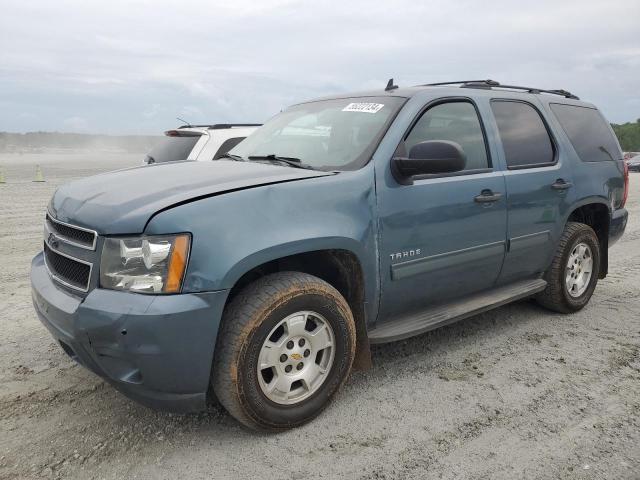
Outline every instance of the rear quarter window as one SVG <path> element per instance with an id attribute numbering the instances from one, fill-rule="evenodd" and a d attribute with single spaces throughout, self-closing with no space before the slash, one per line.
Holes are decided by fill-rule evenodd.
<path id="1" fill-rule="evenodd" d="M 165 136 L 146 156 L 153 158 L 154 162 L 157 163 L 180 160 L 186 160 L 197 142 L 200 138 L 200 136 L 187 136 L 183 137 L 171 136 Z"/>
<path id="2" fill-rule="evenodd" d="M 234 137 L 228 139 L 224 141 L 216 152 L 213 158 L 215 160 L 219 159 L 225 155 L 233 148 L 241 142 L 247 137 Z"/>
<path id="3" fill-rule="evenodd" d="M 589 162 L 613 161 L 622 159 L 622 153 L 618 143 L 609 126 L 599 111 L 595 108 L 553 103 L 550 107 L 569 139 L 577 154 L 582 161 Z"/>

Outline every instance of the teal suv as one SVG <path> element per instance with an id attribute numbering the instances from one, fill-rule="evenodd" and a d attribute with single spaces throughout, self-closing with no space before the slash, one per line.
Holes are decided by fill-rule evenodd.
<path id="1" fill-rule="evenodd" d="M 69 183 L 56 190 L 45 215 L 43 251 L 32 260 L 31 275 L 34 308 L 42 322 L 67 354 L 133 399 L 152 407 L 184 412 L 203 409 L 214 396 L 242 424 L 261 430 L 279 430 L 301 425 L 319 414 L 345 381 L 351 369 L 371 366 L 370 344 L 400 340 L 513 301 L 531 297 L 547 309 L 568 314 L 583 308 L 608 270 L 608 248 L 625 232 L 628 176 L 620 147 L 608 123 L 594 106 L 565 91 L 503 85 L 489 80 L 399 88 L 391 82 L 381 90 L 333 96 L 297 104 L 279 113 L 221 158 L 212 162 L 176 161 L 112 172 Z"/>

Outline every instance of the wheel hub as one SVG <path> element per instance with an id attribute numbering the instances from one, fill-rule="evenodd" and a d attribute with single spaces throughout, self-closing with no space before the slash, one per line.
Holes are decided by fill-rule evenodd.
<path id="1" fill-rule="evenodd" d="M 311 345 L 308 338 L 305 336 L 300 336 L 296 337 L 292 337 L 280 350 L 282 352 L 280 356 L 281 366 L 285 371 L 286 374 L 296 374 L 302 370 L 311 363 Z M 286 367 L 292 367 L 289 369 Z"/>
<path id="2" fill-rule="evenodd" d="M 593 257 L 590 247 L 584 243 L 579 243 L 574 247 L 569 256 L 565 274 L 565 284 L 567 291 L 571 297 L 576 298 L 582 295 L 587 289 L 591 279 L 593 267 Z"/>
<path id="3" fill-rule="evenodd" d="M 325 318 L 317 313 L 309 311 L 302 311 L 293 314 L 280 321 L 269 333 L 261 348 L 257 366 L 258 380 L 261 390 L 269 400 L 281 404 L 295 404 L 307 398 L 318 390 L 325 380 L 333 363 L 335 339 L 332 327 Z"/>

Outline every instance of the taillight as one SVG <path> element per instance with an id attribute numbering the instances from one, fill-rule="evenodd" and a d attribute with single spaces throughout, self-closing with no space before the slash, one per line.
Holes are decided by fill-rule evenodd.
<path id="1" fill-rule="evenodd" d="M 624 182 L 624 191 L 622 201 L 620 207 L 622 209 L 625 205 L 628 197 L 629 185 L 629 168 L 626 162 L 623 161 L 624 169 L 623 168 Z"/>

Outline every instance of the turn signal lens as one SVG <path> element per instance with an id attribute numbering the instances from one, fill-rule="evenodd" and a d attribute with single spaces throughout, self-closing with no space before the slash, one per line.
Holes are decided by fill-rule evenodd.
<path id="1" fill-rule="evenodd" d="M 184 274 L 186 267 L 189 248 L 189 235 L 183 235 L 175 238 L 171 259 L 169 263 L 168 272 L 165 290 L 168 293 L 175 293 L 180 291 Z"/>

